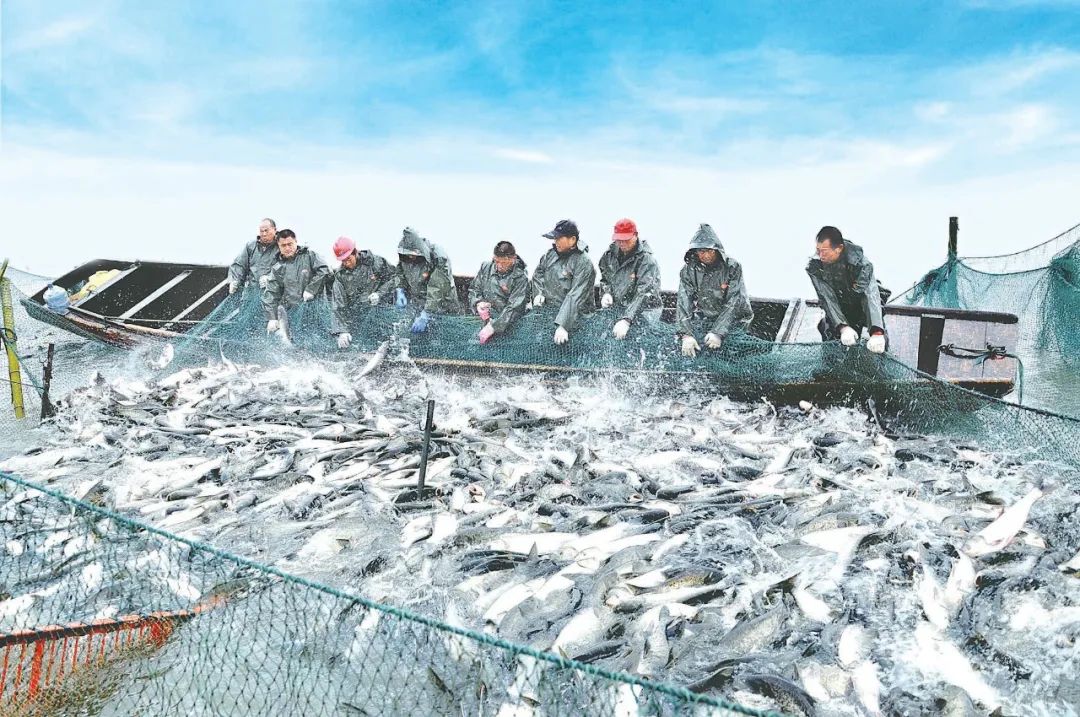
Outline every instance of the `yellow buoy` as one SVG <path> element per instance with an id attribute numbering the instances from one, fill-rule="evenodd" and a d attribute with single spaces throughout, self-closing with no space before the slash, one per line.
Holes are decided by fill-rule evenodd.
<path id="1" fill-rule="evenodd" d="M 0 269 L 0 302 L 2 306 L 4 345 L 6 349 L 13 406 L 16 418 L 21 419 L 25 416 L 22 388 L 21 373 L 15 344 L 14 317 L 10 287 L 10 282 L 4 278 L 8 262 L 5 258 Z"/>

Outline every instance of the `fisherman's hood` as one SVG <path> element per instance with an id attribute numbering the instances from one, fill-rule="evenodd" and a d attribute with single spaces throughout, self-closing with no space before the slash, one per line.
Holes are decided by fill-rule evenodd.
<path id="1" fill-rule="evenodd" d="M 414 229 L 408 227 L 404 229 L 402 238 L 398 244 L 397 253 L 400 255 L 421 257 L 428 263 L 432 263 L 433 254 L 430 242 L 418 234 Z"/>
<path id="2" fill-rule="evenodd" d="M 725 262 L 727 261 L 726 253 L 718 237 L 709 224 L 701 224 L 691 240 L 687 251 L 684 255 L 684 261 L 687 262 L 696 259 L 694 252 L 699 249 L 713 249 L 719 252 L 721 260 Z"/>

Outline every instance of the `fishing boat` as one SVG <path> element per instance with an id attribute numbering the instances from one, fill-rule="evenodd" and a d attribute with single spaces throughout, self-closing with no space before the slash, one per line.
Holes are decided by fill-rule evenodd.
<path id="1" fill-rule="evenodd" d="M 182 339 L 228 299 L 227 266 L 101 259 L 81 265 L 53 282 L 59 287 L 83 289 L 74 292 L 62 313 L 49 307 L 45 287 L 21 301 L 31 317 L 86 338 L 129 349 L 141 344 Z M 890 339 L 890 355 L 925 375 L 912 373 L 911 381 L 926 381 L 928 376 L 991 396 L 1002 397 L 1013 390 L 1017 371 L 1016 360 L 1006 355 L 1014 352 L 1017 339 L 1017 316 L 1002 313 L 895 305 L 884 306 L 884 319 Z M 779 346 L 819 343 L 817 324 L 823 314 L 815 300 L 752 298 L 755 317 L 749 333 Z M 417 363 L 458 367 L 568 371 L 567 365 L 550 366 L 527 363 L 478 361 L 447 353 L 417 357 Z M 800 380 L 789 386 L 774 386 L 772 393 L 791 398 L 816 395 L 829 390 L 834 378 Z M 675 292 L 664 292 L 663 321 L 674 321 Z M 457 289 L 464 300 L 471 277 L 457 276 Z"/>

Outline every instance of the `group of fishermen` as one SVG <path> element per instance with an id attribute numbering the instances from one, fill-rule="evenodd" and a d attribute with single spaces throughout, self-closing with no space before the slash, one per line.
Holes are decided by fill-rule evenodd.
<path id="1" fill-rule="evenodd" d="M 360 250 L 349 237 L 339 237 L 331 248 L 340 266 L 334 271 L 312 249 L 299 245 L 292 229 L 277 230 L 274 220 L 262 219 L 257 238 L 246 245 L 229 269 L 229 293 L 237 293 L 247 284 L 258 287 L 269 333 L 279 331 L 278 307 L 289 310 L 326 292 L 331 304 L 331 330 L 343 350 L 351 345 L 350 321 L 368 307 L 383 304 L 415 308 L 411 332 L 426 332 L 433 314 L 464 314 L 446 251 L 411 228 L 405 228 L 397 249 L 397 266 L 368 250 Z M 484 323 L 477 336 L 481 345 L 507 330 L 531 308 L 555 308 L 552 342 L 564 345 L 584 317 L 596 311 L 596 270 L 574 221 L 562 220 L 541 236 L 553 242 L 529 278 L 525 264 L 510 241 L 497 242 L 491 260 L 483 263 L 469 287 L 467 309 Z M 740 264 L 727 253 L 710 225 L 701 224 L 691 239 L 681 269 L 676 308 L 676 333 L 683 354 L 693 358 L 703 349 L 718 350 L 731 333 L 746 330 L 754 317 Z M 816 234 L 816 255 L 806 267 L 825 316 L 817 326 L 823 341 L 839 339 L 844 346 L 854 346 L 865 329 L 868 350 L 882 354 L 888 345 L 881 309 L 890 292 L 881 287 L 861 247 L 844 239 L 839 229 L 827 225 Z M 634 220 L 622 219 L 615 224 L 611 244 L 600 259 L 600 309 L 613 309 L 612 337 L 623 340 L 634 323 L 646 317 L 658 319 L 662 308 L 660 270 L 647 242 L 640 237 Z"/>

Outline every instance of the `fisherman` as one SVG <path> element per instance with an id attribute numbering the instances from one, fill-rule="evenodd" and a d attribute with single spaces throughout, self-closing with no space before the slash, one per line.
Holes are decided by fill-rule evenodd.
<path id="1" fill-rule="evenodd" d="M 268 320 L 267 334 L 277 332 L 281 327 L 278 320 L 278 307 L 289 310 L 318 296 L 330 272 L 327 264 L 313 251 L 297 244 L 296 234 L 290 228 L 277 232 L 278 259 L 271 269 L 268 280 L 262 294 L 262 304 Z"/>
<path id="2" fill-rule="evenodd" d="M 485 344 L 495 334 L 504 332 L 525 313 L 530 297 L 530 283 L 524 261 L 518 257 L 514 245 L 508 241 L 500 241 L 495 246 L 492 260 L 483 264 L 470 285 L 469 303 L 475 313 L 486 323 L 477 336 L 481 344 Z"/>
<path id="3" fill-rule="evenodd" d="M 867 350 L 879 354 L 886 350 L 888 342 L 883 320 L 882 305 L 891 293 L 876 280 L 873 267 L 861 247 L 845 240 L 838 228 L 824 225 L 816 236 L 816 258 L 811 259 L 806 269 L 825 315 L 817 326 L 823 341 L 839 339 L 844 346 L 855 346 L 864 327 L 869 329 Z"/>
<path id="4" fill-rule="evenodd" d="M 367 250 L 357 250 L 353 240 L 342 235 L 333 244 L 334 257 L 342 264 L 332 273 L 331 302 L 331 333 L 336 336 L 339 348 L 346 349 L 351 344 L 352 336 L 348 329 L 350 309 L 354 312 L 365 303 L 370 306 L 375 306 L 390 295 L 395 283 L 395 268 L 383 258 Z"/>
<path id="5" fill-rule="evenodd" d="M 583 315 L 587 315 L 595 310 L 594 286 L 596 271 L 590 259 L 586 256 L 587 245 L 581 241 L 577 225 L 572 220 L 561 220 L 544 237 L 553 241 L 553 247 L 542 257 L 535 270 L 532 281 L 533 307 L 540 308 L 548 301 L 560 306 L 555 320 L 556 326 L 552 341 L 558 345 L 565 344 Z"/>
<path id="6" fill-rule="evenodd" d="M 399 263 L 397 270 L 397 287 L 395 293 L 395 306 L 405 309 L 411 302 L 420 309 L 411 326 L 411 333 L 421 333 L 427 330 L 431 313 L 460 314 L 461 305 L 455 285 L 449 257 L 441 247 L 420 236 L 414 229 L 406 227 L 398 246 Z"/>
<path id="7" fill-rule="evenodd" d="M 278 257 L 278 248 L 276 242 L 276 223 L 271 218 L 265 218 L 260 222 L 256 239 L 248 242 L 229 268 L 228 276 L 229 282 L 229 294 L 234 294 L 242 288 L 247 280 L 258 284 L 260 290 L 265 289 L 270 271 Z"/>
<path id="8" fill-rule="evenodd" d="M 729 333 L 748 328 L 753 318 L 753 313 L 744 282 L 741 264 L 728 256 L 713 229 L 707 224 L 701 224 L 692 239 L 684 258 L 685 264 L 680 273 L 676 318 L 682 353 L 690 358 L 695 357 L 701 348 L 694 331 L 696 321 L 701 320 L 706 331 L 703 339 L 706 349 L 718 350 Z"/>
<path id="9" fill-rule="evenodd" d="M 621 219 L 615 225 L 611 245 L 599 261 L 601 308 L 615 307 L 618 318 L 613 326 L 612 333 L 617 340 L 625 339 L 631 325 L 645 309 L 657 318 L 662 305 L 659 267 L 647 243 L 639 237 L 636 225 L 631 219 Z"/>

